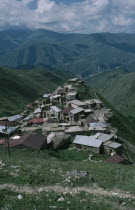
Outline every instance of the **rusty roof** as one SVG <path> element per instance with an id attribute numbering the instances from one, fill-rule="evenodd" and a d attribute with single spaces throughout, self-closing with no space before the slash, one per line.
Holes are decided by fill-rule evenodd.
<path id="1" fill-rule="evenodd" d="M 33 149 L 38 150 L 42 149 L 46 143 L 47 142 L 47 138 L 43 136 L 34 134 L 25 134 L 19 137 L 21 138 L 18 139 L 14 139 L 10 138 L 9 141 L 9 147 L 13 147 L 19 145 L 24 145 Z"/>
<path id="2" fill-rule="evenodd" d="M 69 114 L 71 110 L 72 110 L 76 109 L 72 107 L 69 107 L 65 108 L 62 112 L 62 114 Z"/>
<path id="3" fill-rule="evenodd" d="M 0 121 L 0 126 L 13 126 L 15 124 L 13 122 L 5 121 Z"/>
<path id="4" fill-rule="evenodd" d="M 58 89 L 57 92 L 59 94 L 65 94 L 65 90 L 62 88 L 60 89 Z"/>
<path id="5" fill-rule="evenodd" d="M 47 143 L 47 137 L 39 135 L 31 134 L 30 134 L 27 136 L 26 137 L 22 144 L 33 149 L 37 150 L 44 149 L 46 147 Z"/>
<path id="6" fill-rule="evenodd" d="M 0 145 L 3 145 L 5 143 L 5 139 L 0 139 Z"/>
<path id="7" fill-rule="evenodd" d="M 27 108 L 33 109 L 34 108 L 33 104 L 29 104 L 28 103 Z"/>
<path id="8" fill-rule="evenodd" d="M 87 117 L 85 123 L 89 125 L 91 123 L 97 122 L 94 118 L 90 117 Z"/>
<path id="9" fill-rule="evenodd" d="M 112 163 L 120 163 L 124 161 L 125 159 L 121 156 L 116 154 L 106 160 L 105 162 Z"/>
<path id="10" fill-rule="evenodd" d="M 43 123 L 47 121 L 49 119 L 47 118 L 34 118 L 30 120 L 29 119 L 29 123 L 35 124 L 38 123 Z"/>

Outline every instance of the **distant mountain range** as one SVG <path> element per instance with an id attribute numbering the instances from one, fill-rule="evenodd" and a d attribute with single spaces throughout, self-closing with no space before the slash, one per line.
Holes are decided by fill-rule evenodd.
<path id="1" fill-rule="evenodd" d="M 88 78 L 88 83 L 94 88 L 105 98 L 118 110 L 127 117 L 128 117 L 130 121 L 134 121 L 135 123 L 135 72 L 130 72 L 124 69 L 120 68 L 119 69 L 115 69 L 111 71 L 103 72 L 99 74 L 92 77 Z"/>
<path id="2" fill-rule="evenodd" d="M 57 69 L 68 70 L 72 72 L 85 78 L 90 75 L 110 69 L 121 66 L 131 71 L 135 71 L 135 34 L 113 34 L 109 33 L 95 34 L 64 34 L 58 33 L 43 29 L 33 30 L 26 29 L 24 30 L 12 30 L 0 31 L 0 65 L 5 66 L 14 67 L 22 65 L 32 65 L 36 66 L 43 65 L 50 66 Z"/>

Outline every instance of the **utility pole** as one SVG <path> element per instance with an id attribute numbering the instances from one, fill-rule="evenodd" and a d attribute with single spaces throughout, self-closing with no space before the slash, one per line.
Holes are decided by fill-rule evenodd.
<path id="1" fill-rule="evenodd" d="M 8 122 L 7 122 L 5 126 L 5 130 L 4 128 L 5 134 L 5 157 L 7 154 L 7 149 L 8 151 L 8 155 L 11 156 L 11 154 L 9 144 L 9 136 L 8 132 L 7 132 L 9 127 Z"/>

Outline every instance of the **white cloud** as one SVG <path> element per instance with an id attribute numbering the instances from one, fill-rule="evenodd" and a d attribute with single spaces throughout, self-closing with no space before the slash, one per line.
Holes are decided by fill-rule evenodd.
<path id="1" fill-rule="evenodd" d="M 22 0 L 22 4 L 25 5 L 27 5 L 31 3 L 32 2 L 34 1 L 32 0 Z"/>
<path id="2" fill-rule="evenodd" d="M 74 2 L 67 5 L 61 2 L 56 4 L 54 0 L 37 0 L 37 8 L 34 10 L 29 7 L 29 6 L 34 0 L 0 0 L 0 29 L 17 26 L 24 26 L 32 28 L 45 28 L 62 32 L 78 32 L 82 33 L 103 32 L 107 31 L 112 32 L 134 32 L 135 24 L 135 13 L 134 15 L 135 7 L 135 0 L 84 0 L 81 2 Z"/>

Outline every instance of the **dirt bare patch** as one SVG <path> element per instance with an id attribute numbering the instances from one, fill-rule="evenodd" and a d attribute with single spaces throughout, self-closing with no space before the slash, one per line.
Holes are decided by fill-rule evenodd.
<path id="1" fill-rule="evenodd" d="M 53 192 L 58 193 L 59 193 L 75 195 L 81 192 L 85 192 L 96 195 L 100 195 L 113 197 L 124 198 L 130 198 L 135 199 L 135 195 L 131 195 L 127 192 L 126 192 L 119 190 L 112 191 L 108 191 L 104 189 L 100 188 L 97 187 L 96 189 L 92 188 L 82 187 L 74 187 L 76 188 L 71 187 L 55 186 L 46 186 L 36 187 L 22 186 L 18 186 L 11 184 L 1 184 L 0 187 L 1 191 L 3 189 L 7 189 L 12 191 L 15 192 L 21 193 L 36 194 L 43 192 L 55 191 Z"/>

